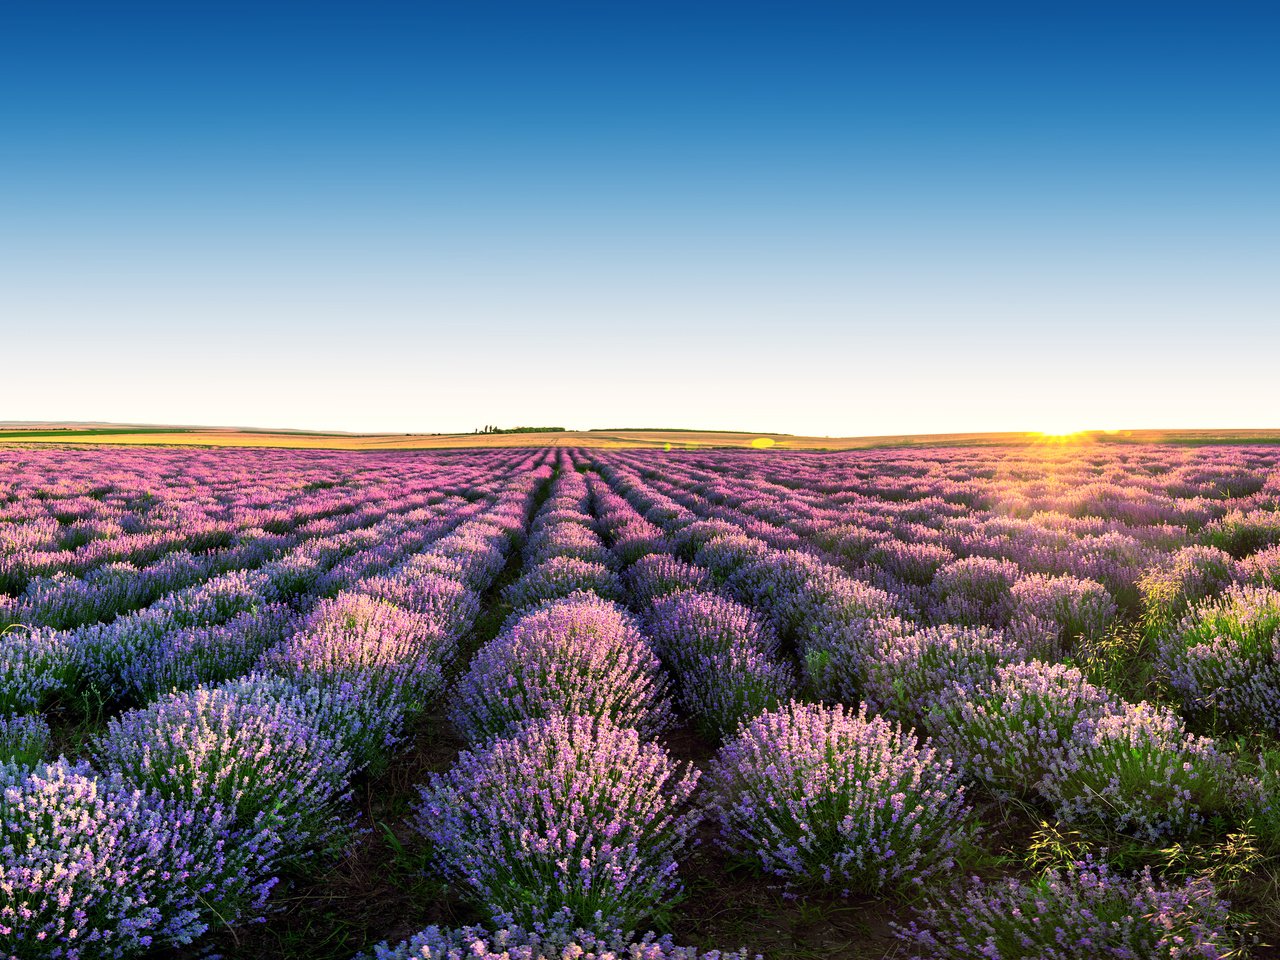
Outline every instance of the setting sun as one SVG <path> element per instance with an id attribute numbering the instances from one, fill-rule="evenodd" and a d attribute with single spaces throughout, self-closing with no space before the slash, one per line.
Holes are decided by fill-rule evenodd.
<path id="1" fill-rule="evenodd" d="M 1036 432 L 1035 436 L 1046 442 L 1054 442 L 1061 443 L 1081 439 L 1086 435 L 1087 431 L 1081 430 L 1072 430 L 1053 429 Z"/>

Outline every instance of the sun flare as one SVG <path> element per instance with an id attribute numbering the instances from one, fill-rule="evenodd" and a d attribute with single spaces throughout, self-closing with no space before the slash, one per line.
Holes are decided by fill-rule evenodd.
<path id="1" fill-rule="evenodd" d="M 1089 431 L 1078 429 L 1068 429 L 1056 428 L 1036 432 L 1034 435 L 1040 442 L 1057 444 L 1074 442 L 1085 439 Z"/>

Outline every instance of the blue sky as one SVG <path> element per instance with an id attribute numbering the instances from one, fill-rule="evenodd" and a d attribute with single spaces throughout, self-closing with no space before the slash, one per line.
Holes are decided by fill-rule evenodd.
<path id="1" fill-rule="evenodd" d="M 0 4 L 0 329 L 7 365 L 0 419 L 78 419 L 429 431 L 532 422 L 570 426 L 671 425 L 839 435 L 976 430 L 1280 425 L 1280 15 L 1261 4 L 862 5 L 843 3 L 56 3 Z"/>

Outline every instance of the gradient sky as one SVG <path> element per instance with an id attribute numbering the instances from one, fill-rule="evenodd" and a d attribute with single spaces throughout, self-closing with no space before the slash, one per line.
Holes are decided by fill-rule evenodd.
<path id="1" fill-rule="evenodd" d="M 621 2 L 83 3 L 14 0 L 0 5 L 0 420 L 69 419 L 403 431 L 465 431 L 484 424 L 707 427 L 840 435 L 1016 429 L 1280 426 L 1280 7 L 1266 3 L 926 4 Z"/>

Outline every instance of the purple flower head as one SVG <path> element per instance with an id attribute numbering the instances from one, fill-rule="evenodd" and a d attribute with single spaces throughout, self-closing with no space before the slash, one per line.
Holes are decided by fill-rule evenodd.
<path id="1" fill-rule="evenodd" d="M 696 772 L 678 767 L 661 747 L 643 741 L 634 729 L 587 717 L 561 715 L 529 723 L 515 735 L 476 752 L 463 754 L 447 775 L 434 774 L 422 793 L 416 822 L 448 874 L 495 915 L 508 915 L 516 922 L 531 924 L 565 912 L 572 922 L 591 929 L 630 927 L 680 892 L 677 862 L 688 846 L 697 818 L 686 806 L 697 779 Z"/>
<path id="2" fill-rule="evenodd" d="M 622 600 L 623 590 L 618 575 L 602 564 L 569 557 L 554 557 L 526 571 L 522 577 L 504 590 L 503 597 L 510 605 L 515 614 L 546 601 L 563 598 L 577 592 L 592 592 L 607 600 Z"/>
<path id="3" fill-rule="evenodd" d="M 735 731 L 740 722 L 789 700 L 796 688 L 795 670 L 777 657 L 779 642 L 775 634 L 746 607 L 718 595 L 690 590 L 657 599 L 645 621 L 658 654 L 675 678 L 679 704 L 705 734 L 717 740 Z"/>
<path id="4" fill-rule="evenodd" d="M 176 801 L 217 802 L 230 811 L 239 829 L 262 828 L 279 836 L 285 862 L 295 866 L 318 850 L 341 846 L 351 834 L 346 779 L 352 761 L 336 742 L 322 735 L 309 717 L 263 692 L 255 694 L 200 687 L 190 692 L 171 695 L 145 709 L 130 711 L 110 721 L 107 730 L 93 741 L 92 750 L 103 768 L 126 783 Z"/>
<path id="5" fill-rule="evenodd" d="M 932 897 L 917 912 L 917 920 L 898 933 L 917 952 L 914 960 L 1057 960 L 1223 960 L 1238 953 L 1227 904 L 1218 897 L 1209 879 L 1201 877 L 1170 885 L 1153 879 L 1149 868 L 1132 877 L 1112 872 L 1105 864 L 1085 860 L 1027 883 L 1014 878 L 985 884 L 978 880 Z"/>
<path id="6" fill-rule="evenodd" d="M 705 570 L 668 555 L 656 553 L 638 559 L 626 571 L 624 577 L 629 603 L 638 608 L 644 608 L 660 598 L 679 591 L 701 589 L 707 586 L 709 578 Z"/>
<path id="7" fill-rule="evenodd" d="M 708 809 L 719 825 L 720 843 L 731 853 L 758 861 L 764 870 L 791 885 L 816 882 L 847 893 L 909 887 L 954 866 L 957 854 L 976 832 L 961 784 L 944 759 L 884 719 L 846 712 L 842 706 L 828 707 L 794 702 L 745 724 L 737 738 L 720 749 L 708 773 Z"/>
<path id="8" fill-rule="evenodd" d="M 632 617 L 613 603 L 585 593 L 534 608 L 487 644 L 476 655 L 454 693 L 450 717 L 471 742 L 483 742 L 502 737 L 527 720 L 561 714 L 606 717 L 652 736 L 669 727 L 672 717 L 658 660 Z"/>
<path id="9" fill-rule="evenodd" d="M 1273 732 L 1280 732 L 1280 591 L 1262 587 L 1234 585 L 1220 597 L 1202 602 L 1192 609 L 1178 626 L 1160 637 L 1156 657 L 1188 714 L 1211 719 L 1227 727 L 1247 731 L 1261 724 Z"/>

